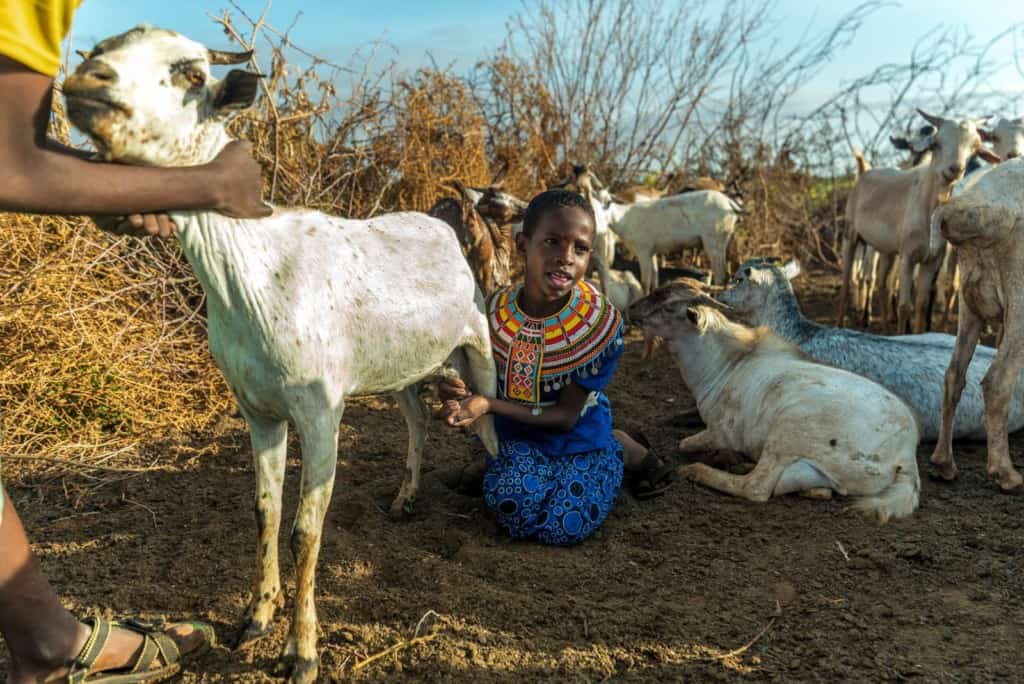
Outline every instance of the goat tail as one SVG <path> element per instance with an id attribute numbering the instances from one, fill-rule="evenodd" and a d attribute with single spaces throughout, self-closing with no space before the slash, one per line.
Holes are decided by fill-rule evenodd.
<path id="1" fill-rule="evenodd" d="M 900 465 L 892 483 L 882 491 L 874 495 L 858 498 L 853 504 L 853 508 L 867 515 L 876 517 L 880 525 L 884 525 L 891 519 L 898 519 L 908 516 L 916 510 L 919 504 L 920 480 L 916 462 L 912 461 L 909 467 L 905 465 Z"/>
<path id="2" fill-rule="evenodd" d="M 862 175 L 866 172 L 871 169 L 871 165 L 866 160 L 861 150 L 855 148 L 853 151 L 853 155 L 856 161 L 857 167 L 857 173 L 858 177 Z"/>

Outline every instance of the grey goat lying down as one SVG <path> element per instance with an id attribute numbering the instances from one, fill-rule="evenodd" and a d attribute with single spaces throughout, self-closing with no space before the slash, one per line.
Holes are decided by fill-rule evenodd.
<path id="1" fill-rule="evenodd" d="M 812 359 L 868 378 L 880 384 L 905 401 L 914 413 L 920 430 L 921 439 L 929 441 L 938 439 L 941 420 L 944 377 L 953 352 L 955 337 L 944 333 L 886 336 L 816 324 L 804 316 L 789 281 L 801 271 L 795 260 L 782 265 L 771 259 L 751 259 L 742 264 L 725 290 L 717 295 L 718 300 L 730 306 L 749 324 L 766 326 L 782 339 L 795 345 Z M 983 440 L 986 436 L 986 423 L 981 382 L 996 354 L 995 348 L 979 345 L 967 371 L 965 387 L 956 412 L 953 433 L 954 438 Z M 1011 432 L 1024 427 L 1024 383 L 1018 383 L 1010 403 L 1008 426 Z"/>

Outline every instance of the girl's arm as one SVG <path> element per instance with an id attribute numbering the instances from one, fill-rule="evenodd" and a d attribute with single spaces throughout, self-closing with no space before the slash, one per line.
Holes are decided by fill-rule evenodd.
<path id="1" fill-rule="evenodd" d="M 450 426 L 461 427 L 468 426 L 485 414 L 492 413 L 506 417 L 521 423 L 549 430 L 565 432 L 571 430 L 577 423 L 590 392 L 590 391 L 571 382 L 562 392 L 558 404 L 554 406 L 540 408 L 539 414 L 535 416 L 533 407 L 505 400 L 477 395 L 471 396 L 461 401 L 450 400 L 446 402 L 442 415 Z"/>

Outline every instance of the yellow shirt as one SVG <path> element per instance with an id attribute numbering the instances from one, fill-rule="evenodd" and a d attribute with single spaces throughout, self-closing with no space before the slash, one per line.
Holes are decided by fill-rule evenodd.
<path id="1" fill-rule="evenodd" d="M 38 72 L 53 77 L 57 75 L 61 62 L 61 45 L 70 28 L 73 14 L 83 0 L 0 0 L 0 53 Z"/>

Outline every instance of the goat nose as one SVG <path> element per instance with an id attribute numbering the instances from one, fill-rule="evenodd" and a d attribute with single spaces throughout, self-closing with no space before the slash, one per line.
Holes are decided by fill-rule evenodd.
<path id="1" fill-rule="evenodd" d="M 117 72 L 107 64 L 96 59 L 89 59 L 82 63 L 76 70 L 75 75 L 81 78 L 93 81 L 101 85 L 113 85 L 118 79 Z"/>

